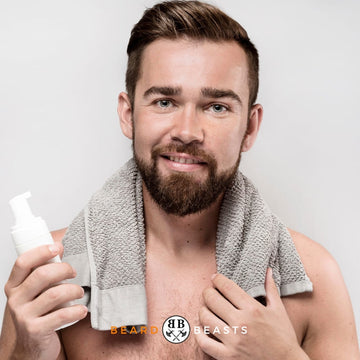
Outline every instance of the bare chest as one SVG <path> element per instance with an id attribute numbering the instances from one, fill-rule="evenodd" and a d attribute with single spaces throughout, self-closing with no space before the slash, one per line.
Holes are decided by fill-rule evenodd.
<path id="1" fill-rule="evenodd" d="M 196 342 L 194 334 L 194 327 L 199 325 L 198 318 L 199 309 L 203 305 L 202 292 L 205 288 L 211 286 L 210 277 L 216 270 L 215 257 L 210 261 L 186 265 L 167 266 L 150 257 L 147 262 L 146 277 L 146 286 L 148 305 L 148 325 L 145 334 L 122 334 L 119 328 L 117 334 L 112 334 L 108 331 L 99 332 L 91 328 L 89 317 L 75 325 L 63 331 L 63 341 L 68 359 L 148 359 L 212 359 L 200 350 Z M 163 336 L 162 329 L 165 320 L 174 315 L 183 316 L 190 324 L 190 336 L 182 343 L 171 343 Z M 296 332 L 299 343 L 303 340 L 305 329 L 305 315 L 302 307 L 298 307 L 301 302 L 301 298 L 291 297 L 283 300 Z"/>
<path id="2" fill-rule="evenodd" d="M 193 332 L 194 326 L 198 325 L 198 312 L 203 303 L 202 292 L 205 288 L 210 286 L 210 277 L 216 270 L 215 258 L 205 263 L 188 265 L 172 264 L 175 266 L 165 266 L 158 261 L 149 257 L 146 270 L 146 284 L 148 315 L 148 323 L 142 334 L 121 334 L 121 329 L 118 329 L 117 334 L 113 334 L 109 331 L 97 331 L 91 328 L 89 316 L 84 320 L 69 328 L 63 330 L 62 337 L 68 359 L 174 359 L 210 359 L 197 345 Z M 174 315 L 178 315 L 184 317 L 190 325 L 190 336 L 183 342 L 178 344 L 174 336 L 174 343 L 170 342 L 163 336 L 162 329 L 165 320 Z M 179 333 L 174 332 L 175 336 Z"/>

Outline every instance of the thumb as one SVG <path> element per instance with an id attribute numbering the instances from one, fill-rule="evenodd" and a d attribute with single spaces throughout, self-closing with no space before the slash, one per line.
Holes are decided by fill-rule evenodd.
<path id="1" fill-rule="evenodd" d="M 267 306 L 272 306 L 280 302 L 281 302 L 280 295 L 277 287 L 273 278 L 273 275 L 272 268 L 268 267 L 266 274 L 265 284 L 266 298 L 266 302 Z"/>

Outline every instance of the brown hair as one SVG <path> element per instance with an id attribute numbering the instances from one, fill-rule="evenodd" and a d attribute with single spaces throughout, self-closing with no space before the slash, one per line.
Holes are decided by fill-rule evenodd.
<path id="1" fill-rule="evenodd" d="M 209 4 L 198 1 L 181 1 L 165 1 L 157 4 L 145 11 L 143 16 L 137 24 L 133 27 L 127 49 L 128 57 L 128 65 L 126 75 L 126 87 L 133 109 L 136 84 L 140 76 L 141 59 L 143 51 L 147 45 L 156 40 L 161 38 L 172 39 L 187 38 L 199 40 L 209 40 L 217 42 L 224 41 L 235 41 L 242 47 L 246 54 L 248 65 L 249 107 L 255 103 L 258 90 L 258 78 L 259 66 L 258 53 L 255 47 L 249 38 L 246 31 L 240 24 L 217 8 Z"/>

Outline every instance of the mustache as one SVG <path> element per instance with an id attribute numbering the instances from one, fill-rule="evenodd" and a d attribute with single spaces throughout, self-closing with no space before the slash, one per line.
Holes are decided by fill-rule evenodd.
<path id="1" fill-rule="evenodd" d="M 214 155 L 201 149 L 198 145 L 194 143 L 186 144 L 171 143 L 166 145 L 161 146 L 157 146 L 152 149 L 151 156 L 154 163 L 161 154 L 171 152 L 183 153 L 200 158 L 205 162 L 210 165 L 216 165 L 216 160 Z"/>

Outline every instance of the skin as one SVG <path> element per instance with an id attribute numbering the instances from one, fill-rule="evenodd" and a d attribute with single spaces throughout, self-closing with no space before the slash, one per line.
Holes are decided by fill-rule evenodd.
<path id="1" fill-rule="evenodd" d="M 5 290 L 8 300 L 5 312 L 0 344 L 3 351 L 2 359 L 25 359 L 56 359 L 61 351 L 61 345 L 58 335 L 53 331 L 63 325 L 84 318 L 87 312 L 86 307 L 79 305 L 55 310 L 53 309 L 61 304 L 82 297 L 84 293 L 80 286 L 71 284 L 62 284 L 49 288 L 51 285 L 77 276 L 75 271 L 68 263 L 54 264 L 44 264 L 58 254 L 62 253 L 62 245 L 57 240 L 54 245 L 37 247 L 19 256 L 14 265 L 8 281 L 5 286 Z"/>
<path id="2" fill-rule="evenodd" d="M 1 345 L 10 358 L 45 359 L 66 358 L 60 349 L 61 342 L 54 330 L 57 326 L 79 319 L 84 319 L 61 332 L 63 348 L 69 359 L 92 358 L 100 359 L 155 358 L 171 358 L 222 359 L 360 359 L 353 313 L 349 297 L 338 266 L 326 250 L 302 234 L 289 230 L 307 273 L 314 285 L 314 292 L 280 298 L 269 271 L 266 278 L 267 307 L 262 305 L 249 296 L 238 286 L 222 275 L 217 274 L 214 254 L 217 225 L 221 196 L 206 211 L 181 218 L 166 214 L 152 199 L 144 186 L 143 190 L 146 231 L 146 284 L 149 324 L 161 326 L 162 318 L 174 314 L 174 309 L 179 310 L 193 324 L 207 325 L 211 328 L 228 324 L 247 324 L 248 334 L 218 335 L 221 344 L 203 334 L 193 335 L 181 345 L 170 345 L 159 335 L 113 337 L 109 334 L 91 329 L 88 315 L 81 306 L 58 310 L 43 316 L 43 309 L 82 296 L 81 289 L 75 285 L 66 284 L 47 290 L 49 284 L 74 276 L 72 269 L 66 264 L 43 264 L 52 256 L 60 251 L 64 230 L 53 234 L 60 248 L 53 254 L 46 246 L 19 256 L 5 288 L 9 303 L 5 315 Z M 131 139 L 135 133 L 135 151 L 148 163 L 152 147 L 173 142 L 187 143 L 196 142 L 204 151 L 213 153 L 219 165 L 219 171 L 228 169 L 234 164 L 238 156 L 242 139 L 244 139 L 242 151 L 248 151 L 254 143 L 262 120 L 262 106 L 254 105 L 250 110 L 249 127 L 246 128 L 248 109 L 247 65 L 244 51 L 234 42 L 222 43 L 158 40 L 146 48 L 143 59 L 142 74 L 137 84 L 133 117 L 129 99 L 125 93 L 119 95 L 119 114 L 123 133 Z M 175 171 L 190 171 L 196 181 L 204 181 L 207 175 L 206 164 L 197 166 L 176 165 L 160 157 L 158 164 L 160 173 L 165 176 Z M 240 102 L 232 97 L 215 98 L 203 90 L 211 88 L 230 90 L 238 96 Z M 165 87 L 180 90 L 174 96 L 157 91 L 149 96 L 144 96 L 149 88 Z M 174 154 L 180 158 L 187 155 Z M 31 272 L 34 265 L 39 267 Z"/>

